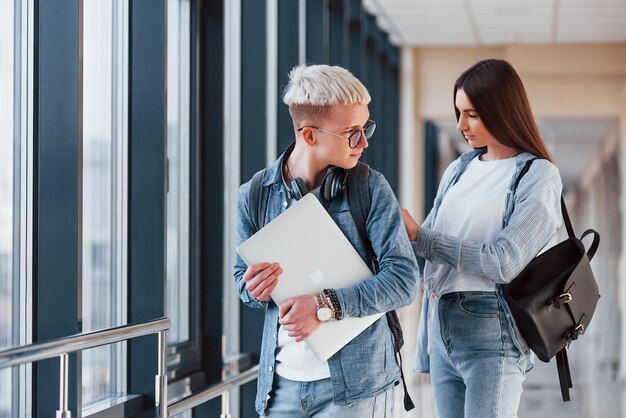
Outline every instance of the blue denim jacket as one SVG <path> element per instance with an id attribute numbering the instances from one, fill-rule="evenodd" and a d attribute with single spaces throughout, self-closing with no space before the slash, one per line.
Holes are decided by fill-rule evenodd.
<path id="1" fill-rule="evenodd" d="M 448 167 L 443 176 L 431 211 L 421 226 L 417 241 L 413 243 L 421 273 L 423 274 L 425 262 L 446 264 L 465 274 L 487 278 L 496 283 L 496 293 L 504 309 L 510 329 L 520 353 L 528 357 L 528 365 L 532 368 L 532 361 L 528 347 L 519 332 L 501 290 L 502 285 L 511 282 L 521 271 L 549 242 L 556 233 L 562 221 L 560 201 L 562 190 L 562 184 L 558 168 L 547 160 L 541 159 L 534 161 L 530 169 L 521 180 L 514 195 L 511 190 L 525 163 L 536 156 L 525 152 L 516 156 L 516 171 L 512 178 L 506 200 L 503 229 L 493 243 L 481 243 L 464 240 L 437 232 L 432 230 L 440 206 L 446 193 L 463 173 L 470 161 L 485 151 L 481 150 L 474 150 L 463 154 Z M 414 371 L 429 372 L 430 367 L 428 352 L 428 314 L 432 296 L 441 288 L 442 283 L 438 277 L 424 277 L 423 282 L 424 294 L 418 332 Z"/>
<path id="2" fill-rule="evenodd" d="M 411 303 L 416 295 L 418 270 L 412 248 L 403 223 L 399 206 L 392 190 L 382 174 L 370 169 L 369 178 L 369 187 L 371 198 L 371 208 L 366 224 L 367 233 L 380 264 L 380 272 L 352 287 L 335 289 L 344 315 L 359 317 L 392 310 Z M 400 373 L 394 351 L 393 338 L 385 316 L 383 316 L 328 360 L 335 403 L 345 405 L 383 392 L 399 381 Z M 260 303 L 246 290 L 243 275 L 248 266 L 237 256 L 234 273 L 237 290 L 242 301 L 250 307 L 265 309 L 265 320 L 260 358 L 260 366 L 255 407 L 260 416 L 266 408 L 268 396 L 272 386 L 278 330 L 278 307 L 274 302 Z M 328 205 L 328 212 L 364 260 L 371 265 L 367 252 L 361 242 L 345 194 Z M 268 223 L 285 210 L 286 192 L 281 175 L 283 155 L 267 171 L 261 185 L 271 186 L 266 217 Z M 248 209 L 249 181 L 240 187 L 238 209 L 237 242 L 241 243 L 253 234 Z M 319 187 L 314 193 L 319 196 Z"/>

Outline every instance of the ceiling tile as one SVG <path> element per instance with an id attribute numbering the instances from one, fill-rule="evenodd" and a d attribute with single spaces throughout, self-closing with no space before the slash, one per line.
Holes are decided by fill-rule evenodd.
<path id="1" fill-rule="evenodd" d="M 443 45 L 456 46 L 520 43 L 587 43 L 622 42 L 626 41 L 626 1 L 620 0 L 364 0 L 364 4 L 375 13 L 384 15 L 392 24 L 401 43 L 410 45 L 435 46 Z"/>

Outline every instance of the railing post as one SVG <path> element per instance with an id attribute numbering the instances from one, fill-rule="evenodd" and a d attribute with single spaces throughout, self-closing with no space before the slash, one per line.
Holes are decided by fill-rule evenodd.
<path id="1" fill-rule="evenodd" d="M 56 411 L 56 418 L 71 418 L 71 413 L 68 409 L 68 362 L 68 354 L 64 353 L 59 356 L 59 372 L 60 376 L 59 401 L 59 410 Z"/>
<path id="2" fill-rule="evenodd" d="M 167 403 L 167 382 L 166 359 L 167 352 L 166 351 L 167 346 L 166 331 L 160 331 L 158 334 L 158 373 L 155 378 L 155 391 L 156 413 L 157 418 L 168 418 Z"/>
<path id="3" fill-rule="evenodd" d="M 230 409 L 229 391 L 225 391 L 224 393 L 223 391 L 221 398 L 222 412 L 220 416 L 220 418 L 231 418 Z"/>

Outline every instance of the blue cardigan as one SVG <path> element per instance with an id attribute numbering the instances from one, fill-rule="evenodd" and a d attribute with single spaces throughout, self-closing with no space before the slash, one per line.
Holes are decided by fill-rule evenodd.
<path id="1" fill-rule="evenodd" d="M 501 291 L 501 285 L 511 282 L 521 271 L 549 242 L 556 233 L 562 221 L 560 203 L 562 184 L 558 168 L 550 162 L 544 159 L 535 160 L 530 169 L 521 180 L 514 195 L 510 191 L 526 162 L 536 156 L 526 152 L 516 155 L 516 171 L 511 180 L 509 191 L 506 199 L 505 214 L 502 220 L 503 229 L 494 241 L 489 243 L 464 240 L 432 230 L 442 201 L 448 191 L 463 173 L 471 160 L 482 154 L 485 150 L 473 150 L 462 155 L 447 168 L 443 176 L 431 211 L 422 225 L 416 241 L 412 242 L 422 277 L 425 263 L 446 264 L 460 273 L 489 279 L 496 284 L 496 288 L 517 346 L 521 353 L 529 356 L 529 364 L 532 368 L 528 347 L 518 331 Z M 428 339 L 428 317 L 429 307 L 432 297 L 443 284 L 444 278 L 436 277 L 423 277 L 424 295 L 418 333 L 414 371 L 429 372 Z"/>

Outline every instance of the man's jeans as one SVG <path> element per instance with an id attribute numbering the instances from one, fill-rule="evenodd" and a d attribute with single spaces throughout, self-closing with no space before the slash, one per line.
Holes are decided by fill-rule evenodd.
<path id="1" fill-rule="evenodd" d="M 335 405 L 333 401 L 332 385 L 329 378 L 310 382 L 298 382 L 289 380 L 275 374 L 273 383 L 268 402 L 268 406 L 263 417 L 274 418 L 361 418 L 365 417 L 380 418 L 392 418 L 393 387 L 377 396 L 361 400 L 348 405 Z"/>
<path id="2" fill-rule="evenodd" d="M 525 379 L 526 359 L 515 346 L 502 309 L 495 294 L 491 292 L 454 292 L 442 296 L 439 302 L 439 309 L 434 314 L 432 331 L 431 376 L 433 390 L 438 418 L 511 418 L 516 417 L 522 391 L 522 383 Z"/>

